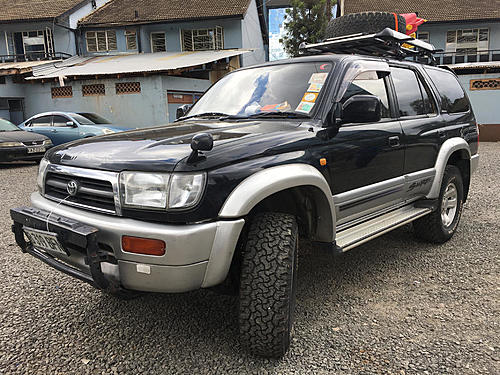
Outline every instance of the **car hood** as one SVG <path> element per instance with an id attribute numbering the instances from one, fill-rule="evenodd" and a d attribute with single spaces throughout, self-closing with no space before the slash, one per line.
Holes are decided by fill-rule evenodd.
<path id="1" fill-rule="evenodd" d="M 0 142 L 25 142 L 45 140 L 48 139 L 47 137 L 39 134 L 20 130 L 21 131 L 12 131 L 0 132 Z"/>
<path id="2" fill-rule="evenodd" d="M 308 133 L 298 121 L 265 120 L 260 121 L 226 122 L 210 121 L 182 122 L 159 127 L 135 130 L 81 140 L 61 145 L 50 150 L 46 155 L 51 163 L 79 167 L 115 171 L 130 170 L 170 172 L 179 164 L 182 170 L 206 169 L 271 152 L 278 152 L 284 144 L 298 141 L 303 135 Z M 203 132 L 212 134 L 214 141 L 214 149 L 204 153 L 203 157 L 194 164 L 188 164 L 186 160 L 192 151 L 190 146 L 193 135 Z M 305 146 L 297 144 L 297 149 Z"/>

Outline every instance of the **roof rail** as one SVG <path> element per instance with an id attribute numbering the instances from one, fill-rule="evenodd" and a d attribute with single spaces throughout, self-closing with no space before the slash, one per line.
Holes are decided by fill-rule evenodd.
<path id="1" fill-rule="evenodd" d="M 440 51 L 430 44 L 393 30 L 389 28 L 386 28 L 380 32 L 372 34 L 361 33 L 331 38 L 325 40 L 319 43 L 309 44 L 303 43 L 298 47 L 303 55 L 311 55 L 325 53 L 350 54 L 357 54 L 384 57 L 396 58 L 401 60 L 412 56 L 416 60 L 432 65 L 437 65 L 433 54 Z"/>

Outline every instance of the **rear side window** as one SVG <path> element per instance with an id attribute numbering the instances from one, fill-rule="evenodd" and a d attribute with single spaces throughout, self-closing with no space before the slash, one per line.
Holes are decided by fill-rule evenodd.
<path id="1" fill-rule="evenodd" d="M 399 117 L 409 117 L 427 114 L 427 106 L 424 101 L 419 81 L 414 71 L 403 68 L 391 68 L 391 75 L 394 83 L 399 109 Z"/>
<path id="2" fill-rule="evenodd" d="M 455 76 L 451 73 L 444 70 L 430 69 L 426 68 L 427 72 L 430 76 L 438 90 L 441 97 L 443 110 L 449 113 L 459 113 L 468 111 L 470 108 L 469 102 L 462 87 Z"/>

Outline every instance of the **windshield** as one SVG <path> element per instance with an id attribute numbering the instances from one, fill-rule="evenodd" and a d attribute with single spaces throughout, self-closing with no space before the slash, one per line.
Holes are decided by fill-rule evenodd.
<path id="1" fill-rule="evenodd" d="M 4 119 L 0 118 L 0 132 L 11 131 L 17 131 L 22 130 L 15 125 L 9 121 Z"/>
<path id="2" fill-rule="evenodd" d="M 206 114 L 214 114 L 246 117 L 262 113 L 273 112 L 277 114 L 281 112 L 292 113 L 307 115 L 312 111 L 333 66 L 333 63 L 294 63 L 241 70 L 225 76 L 208 90 L 189 111 L 188 117 Z"/>
<path id="3" fill-rule="evenodd" d="M 72 115 L 76 121 L 77 120 L 81 125 L 89 125 L 106 124 L 110 124 L 112 123 L 108 120 L 94 113 L 81 113 L 75 114 L 77 113 L 73 114 Z"/>

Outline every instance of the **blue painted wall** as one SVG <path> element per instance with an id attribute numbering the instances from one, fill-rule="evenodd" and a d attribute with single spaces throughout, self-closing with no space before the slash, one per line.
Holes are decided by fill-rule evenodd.
<path id="1" fill-rule="evenodd" d="M 490 30 L 489 45 L 489 49 L 500 49 L 500 22 L 492 22 L 470 23 L 463 22 L 459 23 L 425 23 L 417 29 L 421 32 L 429 32 L 430 41 L 436 48 L 445 50 L 446 44 L 446 35 L 447 31 L 462 29 L 487 28 Z"/>
<path id="2" fill-rule="evenodd" d="M 498 108 L 500 100 L 500 90 L 470 90 L 470 81 L 476 79 L 500 78 L 498 73 L 492 74 L 470 74 L 457 76 L 462 86 L 467 93 L 471 102 L 478 124 L 500 124 L 500 111 L 493 109 Z"/>

